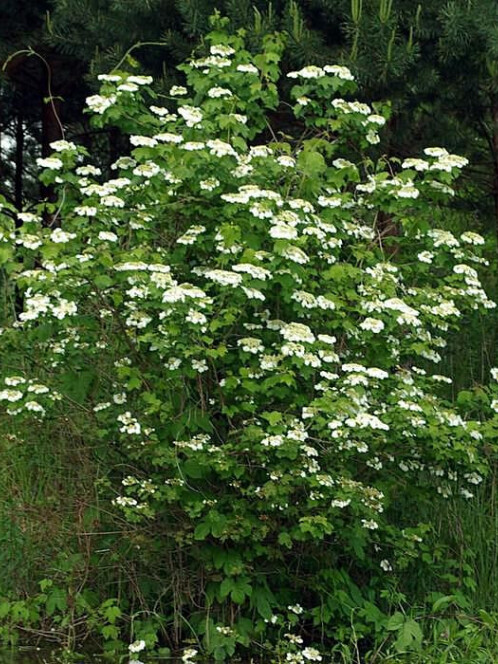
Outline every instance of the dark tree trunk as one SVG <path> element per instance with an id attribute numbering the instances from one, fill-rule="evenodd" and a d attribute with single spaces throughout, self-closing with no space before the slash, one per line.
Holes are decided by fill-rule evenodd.
<path id="1" fill-rule="evenodd" d="M 52 72 L 47 72 L 42 90 L 42 156 L 46 157 L 53 153 L 49 143 L 63 138 L 62 124 L 61 119 L 61 104 L 60 99 L 57 99 L 51 83 L 52 76 Z M 41 197 L 47 204 L 54 203 L 57 199 L 53 186 L 49 185 L 47 186 L 42 184 L 40 189 Z M 53 213 L 48 209 L 44 215 L 44 225 L 51 225 L 54 219 Z"/>
<path id="2" fill-rule="evenodd" d="M 498 237 L 498 104 L 493 105 L 493 129 L 492 140 L 493 156 L 492 154 L 493 162 L 493 192 L 495 216 L 495 231 Z"/>
<path id="3" fill-rule="evenodd" d="M 24 125 L 22 113 L 18 113 L 16 120 L 16 132 L 15 171 L 14 194 L 14 202 L 15 206 L 18 210 L 22 210 L 23 204 L 23 178 L 24 156 Z"/>

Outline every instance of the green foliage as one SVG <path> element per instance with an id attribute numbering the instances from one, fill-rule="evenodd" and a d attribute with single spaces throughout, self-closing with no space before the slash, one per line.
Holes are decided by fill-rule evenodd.
<path id="1" fill-rule="evenodd" d="M 111 177 L 104 177 L 87 150 L 65 140 L 53 143 L 54 154 L 38 161 L 44 183 L 58 190 L 49 227 L 33 211 L 18 214 L 5 203 L 3 213 L 5 292 L 10 304 L 1 340 L 9 364 L 2 371 L 4 420 L 21 440 L 34 426 L 42 437 L 72 425 L 105 462 L 99 498 L 120 528 L 108 539 L 112 563 L 126 568 L 124 595 L 105 597 L 88 590 L 90 565 L 80 553 L 59 560 L 57 579 L 47 574 L 40 591 L 24 602 L 5 600 L 4 621 L 9 638 L 15 625 L 55 624 L 68 645 L 94 629 L 113 651 L 129 637 L 131 654 L 167 643 L 177 649 L 192 645 L 217 661 L 260 647 L 274 651 L 275 662 L 321 661 L 336 644 L 351 643 L 365 651 L 384 637 L 395 656 L 418 656 L 427 640 L 423 614 L 405 614 L 401 578 L 440 562 L 441 548 L 430 545 L 430 527 L 418 521 L 414 508 L 421 503 L 458 496 L 468 499 L 488 469 L 482 440 L 490 441 L 497 425 L 496 368 L 491 386 L 475 397 L 463 394 L 455 406 L 444 394 L 452 379 L 433 372 L 448 338 L 478 311 L 483 315 L 495 306 L 479 283 L 483 237 L 469 230 L 458 235 L 433 226 L 466 159 L 439 148 L 426 148 L 423 158 L 390 161 L 373 153 L 390 108 L 347 99 L 356 89 L 350 69 L 339 65 L 309 66 L 286 75 L 295 82 L 285 103 L 292 109 L 300 135 L 276 137 L 269 118 L 281 102 L 279 80 L 285 40 L 278 32 L 265 35 L 256 54 L 246 47 L 244 29 L 229 35 L 226 20 L 217 15 L 197 57 L 180 66 L 186 81 L 163 95 L 151 88 L 152 78 L 117 69 L 100 77 L 101 91 L 86 100 L 94 128 L 118 127 L 130 146 L 111 166 Z M 462 604 L 455 575 L 443 579 L 453 592 L 434 599 L 433 612 Z M 381 3 L 381 23 L 390 21 L 390 3 Z M 456 631 L 467 627 L 452 616 Z"/>

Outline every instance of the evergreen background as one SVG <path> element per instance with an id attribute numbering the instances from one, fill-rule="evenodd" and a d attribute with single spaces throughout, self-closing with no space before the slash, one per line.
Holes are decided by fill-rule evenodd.
<path id="1" fill-rule="evenodd" d="M 308 64 L 340 63 L 350 67 L 359 81 L 360 97 L 392 102 L 392 113 L 377 151 L 398 159 L 420 153 L 428 145 L 440 145 L 469 158 L 448 218 L 434 222 L 459 231 L 474 230 L 485 235 L 490 264 L 484 281 L 491 299 L 498 299 L 496 240 L 498 229 L 498 3 L 494 0 L 455 0 L 439 3 L 429 0 L 274 0 L 92 0 L 2 0 L 0 7 L 0 61 L 4 65 L 0 82 L 0 192 L 20 210 L 51 196 L 51 191 L 37 182 L 35 158 L 50 153 L 49 142 L 61 137 L 61 122 L 67 139 L 84 145 L 99 158 L 104 171 L 122 150 L 123 139 L 118 132 L 91 128 L 83 111 L 85 97 L 96 92 L 96 74 L 110 71 L 124 57 L 142 73 L 153 74 L 158 94 L 183 81 L 175 67 L 189 55 L 209 29 L 208 19 L 215 8 L 230 18 L 233 29 L 244 28 L 255 49 L 267 31 L 282 30 L 288 34 L 284 71 Z M 93 529 L 89 507 L 95 499 L 94 479 L 98 476 L 98 463 L 86 446 L 58 437 L 40 442 L 36 450 L 20 450 L 13 439 L 0 442 L 4 463 L 0 470 L 0 496 L 3 502 L 0 520 L 0 563 L 5 571 L 0 592 L 16 591 L 28 596 L 41 571 L 61 551 L 82 553 L 86 541 L 74 536 L 75 521 L 86 531 Z M 446 509 L 430 513 L 430 506 L 421 506 L 421 516 L 436 524 L 436 536 L 453 553 L 451 572 L 465 584 L 471 566 L 475 581 L 466 588 L 478 609 L 498 610 L 496 472 L 492 473 L 478 500 L 461 508 L 448 501 Z M 490 314 L 485 326 L 478 316 L 464 334 L 452 339 L 441 370 L 454 378 L 454 390 L 479 386 L 490 367 L 496 364 L 496 314 Z M 134 583 L 134 556 L 128 551 L 116 553 L 115 569 L 102 571 L 97 583 Z M 274 114 L 272 128 L 277 133 L 289 130 L 289 117 L 284 107 Z M 431 587 L 431 578 L 412 579 L 414 597 Z"/>

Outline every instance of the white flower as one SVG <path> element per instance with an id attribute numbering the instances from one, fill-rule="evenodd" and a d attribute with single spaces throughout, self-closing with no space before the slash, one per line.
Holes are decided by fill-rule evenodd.
<path id="1" fill-rule="evenodd" d="M 298 323 L 290 323 L 284 325 L 280 330 L 281 335 L 288 341 L 295 342 L 303 342 L 312 343 L 315 341 L 315 337 L 310 328 L 306 325 Z"/>
<path id="2" fill-rule="evenodd" d="M 127 82 L 139 85 L 150 85 L 153 81 L 153 80 L 152 76 L 136 75 L 131 75 L 126 78 Z"/>
<path id="3" fill-rule="evenodd" d="M 49 157 L 50 158 L 37 158 L 36 162 L 39 167 L 54 170 L 60 170 L 63 166 L 63 161 L 57 158 L 53 158 Z"/>
<path id="4" fill-rule="evenodd" d="M 251 264 L 247 263 L 235 264 L 237 265 L 232 266 L 232 270 L 236 272 L 240 272 L 248 274 L 255 279 L 265 280 L 271 276 L 271 272 L 267 269 Z"/>
<path id="5" fill-rule="evenodd" d="M 261 352 L 264 352 L 265 348 L 260 339 L 251 337 L 242 338 L 237 341 L 237 345 L 242 348 L 243 351 L 253 354 L 257 354 Z"/>
<path id="6" fill-rule="evenodd" d="M 371 108 L 366 104 L 357 101 L 349 102 L 343 99 L 337 98 L 332 101 L 332 106 L 346 114 L 351 113 L 358 113 L 367 116 L 371 114 Z"/>
<path id="7" fill-rule="evenodd" d="M 172 96 L 183 96 L 187 94 L 188 92 L 187 87 L 175 85 L 170 88 L 169 93 Z"/>
<path id="8" fill-rule="evenodd" d="M 294 168 L 296 164 L 296 162 L 294 158 L 287 155 L 281 155 L 276 158 L 277 163 L 282 166 L 286 168 Z"/>
<path id="9" fill-rule="evenodd" d="M 230 89 L 219 87 L 214 87 L 209 89 L 207 93 L 210 98 L 220 98 L 222 97 L 229 98 L 233 96 L 233 94 Z"/>
<path id="10" fill-rule="evenodd" d="M 96 113 L 102 114 L 111 106 L 115 103 L 116 99 L 115 95 L 108 96 L 94 95 L 86 98 L 86 103 L 89 108 Z"/>
<path id="11" fill-rule="evenodd" d="M 16 240 L 16 243 L 28 249 L 35 250 L 42 245 L 42 240 L 37 236 L 29 234 L 24 234 Z"/>
<path id="12" fill-rule="evenodd" d="M 432 252 L 428 251 L 423 251 L 417 254 L 417 256 L 418 260 L 424 263 L 431 264 L 435 255 Z"/>
<path id="13" fill-rule="evenodd" d="M 121 433 L 127 433 L 133 435 L 141 435 L 141 426 L 139 422 L 133 417 L 129 411 L 117 416 L 117 421 L 124 425 L 119 429 Z M 134 652 L 138 652 L 145 647 L 145 643 L 143 647 L 132 651 Z"/>
<path id="14" fill-rule="evenodd" d="M 291 245 L 289 245 L 283 250 L 282 255 L 292 261 L 298 264 L 305 264 L 309 262 L 309 258 L 306 253 L 299 248 Z"/>
<path id="15" fill-rule="evenodd" d="M 114 269 L 117 271 L 140 271 L 148 269 L 148 265 L 143 262 L 138 261 L 136 262 L 128 262 L 114 265 Z"/>
<path id="16" fill-rule="evenodd" d="M 391 572 L 393 568 L 392 567 L 392 566 L 388 560 L 385 559 L 380 562 L 380 566 L 383 570 L 387 572 Z"/>
<path id="17" fill-rule="evenodd" d="M 435 374 L 431 376 L 432 380 L 435 380 L 436 382 L 440 382 L 448 384 L 452 384 L 452 379 L 446 376 Z"/>
<path id="18" fill-rule="evenodd" d="M 138 147 L 142 146 L 147 147 L 153 147 L 158 144 L 156 138 L 151 137 L 147 136 L 135 135 L 131 135 L 129 139 L 131 144 Z"/>
<path id="19" fill-rule="evenodd" d="M 185 650 L 181 658 L 183 662 L 190 662 L 198 653 L 199 652 L 195 649 L 191 648 Z"/>
<path id="20" fill-rule="evenodd" d="M 314 648 L 308 647 L 302 651 L 302 653 L 303 657 L 308 660 L 311 661 L 315 661 L 319 662 L 323 659 L 318 650 Z"/>
<path id="21" fill-rule="evenodd" d="M 193 359 L 191 363 L 192 368 L 199 373 L 203 373 L 207 371 L 208 370 L 208 366 L 206 361 L 202 359 L 201 360 L 197 360 Z"/>
<path id="22" fill-rule="evenodd" d="M 212 191 L 213 190 L 220 185 L 220 181 L 218 179 L 214 178 L 210 178 L 210 179 L 199 181 L 199 185 L 202 190 Z"/>
<path id="23" fill-rule="evenodd" d="M 151 322 L 152 318 L 144 313 L 139 311 L 137 311 L 132 313 L 126 318 L 125 322 L 128 327 L 134 327 L 138 329 L 143 329 Z"/>
<path id="24" fill-rule="evenodd" d="M 99 81 L 110 82 L 117 82 L 121 81 L 122 77 L 120 75 L 112 74 L 100 74 L 96 77 Z"/>
<path id="25" fill-rule="evenodd" d="M 341 369 L 346 372 L 359 372 L 366 371 L 365 367 L 362 365 L 355 363 L 346 363 L 342 365 Z"/>
<path id="26" fill-rule="evenodd" d="M 367 330 L 372 332 L 376 334 L 381 332 L 385 326 L 382 320 L 371 318 L 367 318 L 359 325 L 363 330 Z"/>
<path id="27" fill-rule="evenodd" d="M 207 141 L 207 145 L 210 150 L 210 154 L 218 157 L 229 156 L 237 156 L 237 153 L 234 149 L 230 144 L 225 142 L 218 139 L 215 139 Z"/>
<path id="28" fill-rule="evenodd" d="M 477 233 L 468 231 L 464 233 L 460 236 L 461 240 L 469 244 L 478 245 L 482 245 L 486 242 L 483 237 Z"/>
<path id="29" fill-rule="evenodd" d="M 297 604 L 293 605 L 289 605 L 287 608 L 288 610 L 297 615 L 298 615 L 302 614 L 304 610 L 302 606 L 300 604 Z"/>
<path id="30" fill-rule="evenodd" d="M 135 92 L 139 89 L 137 84 L 126 82 L 121 84 L 117 87 L 117 91 L 124 92 Z"/>
<path id="31" fill-rule="evenodd" d="M 185 234 L 177 239 L 177 243 L 186 245 L 190 245 L 194 243 L 199 235 L 206 231 L 206 227 L 201 225 L 194 225 L 189 228 Z"/>
<path id="32" fill-rule="evenodd" d="M 384 423 L 375 415 L 365 412 L 360 412 L 354 417 L 346 418 L 345 423 L 346 425 L 353 428 L 357 427 L 361 429 L 366 428 L 370 428 L 376 430 L 380 430 L 389 431 L 389 426 Z"/>
<path id="33" fill-rule="evenodd" d="M 335 499 L 331 501 L 331 505 L 332 507 L 336 507 L 342 509 L 346 507 L 350 504 L 351 500 L 349 499 Z"/>
<path id="34" fill-rule="evenodd" d="M 153 162 L 149 161 L 145 163 L 140 164 L 133 169 L 133 174 L 140 176 L 147 177 L 152 177 L 158 174 L 161 170 L 159 166 Z"/>
<path id="35" fill-rule="evenodd" d="M 163 132 L 165 133 L 156 134 L 153 140 L 156 140 L 165 143 L 179 144 L 183 142 L 183 136 L 169 132 Z"/>
<path id="36" fill-rule="evenodd" d="M 21 376 L 9 376 L 4 379 L 5 384 L 11 387 L 13 387 L 26 383 L 26 379 Z"/>
<path id="37" fill-rule="evenodd" d="M 259 70 L 253 64 L 249 63 L 245 64 L 241 64 L 237 66 L 236 70 L 243 73 L 248 73 L 259 74 Z"/>
<path id="38" fill-rule="evenodd" d="M 285 639 L 286 637 L 291 643 L 298 644 L 302 644 L 303 640 L 301 636 L 288 633 L 284 634 Z"/>
<path id="39" fill-rule="evenodd" d="M 41 294 L 37 294 L 33 296 L 26 298 L 25 305 L 25 310 L 19 315 L 20 321 L 36 320 L 40 314 L 49 312 L 50 301 L 47 296 Z"/>
<path id="40" fill-rule="evenodd" d="M 370 123 L 375 124 L 379 126 L 384 126 L 386 122 L 386 120 L 383 116 L 376 114 L 372 114 L 367 117 L 367 119 Z"/>
<path id="41" fill-rule="evenodd" d="M 195 68 L 203 68 L 205 71 L 202 73 L 207 73 L 209 67 L 217 67 L 221 68 L 228 67 L 232 65 L 232 61 L 228 58 L 217 56 L 211 55 L 211 56 L 204 58 L 191 61 L 191 66 Z"/>
<path id="42" fill-rule="evenodd" d="M 118 240 L 118 236 L 115 233 L 111 232 L 102 231 L 98 233 L 98 238 L 103 241 L 108 241 L 115 242 Z"/>
<path id="43" fill-rule="evenodd" d="M 196 324 L 205 325 L 207 320 L 206 316 L 202 313 L 191 308 L 186 315 L 186 320 L 192 324 Z"/>
<path id="44" fill-rule="evenodd" d="M 58 140 L 50 143 L 50 147 L 55 151 L 60 152 L 67 150 L 76 150 L 77 146 L 72 142 L 65 140 Z"/>
<path id="45" fill-rule="evenodd" d="M 25 403 L 25 409 L 29 411 L 44 414 L 45 410 L 42 405 L 35 401 L 29 401 Z"/>
<path id="46" fill-rule="evenodd" d="M 424 153 L 429 156 L 438 157 L 440 157 L 445 156 L 449 154 L 447 150 L 445 148 L 433 147 L 429 147 L 424 149 Z"/>
<path id="47" fill-rule="evenodd" d="M 123 208 L 125 204 L 124 200 L 118 196 L 111 195 L 107 196 L 103 196 L 101 199 L 101 202 L 104 206 L 109 207 Z"/>
<path id="48" fill-rule="evenodd" d="M 370 520 L 362 519 L 361 522 L 363 527 L 370 530 L 375 530 L 379 528 L 378 523 L 374 520 Z"/>
<path id="49" fill-rule="evenodd" d="M 494 367 L 495 368 L 491 368 L 490 372 L 493 379 L 493 380 L 498 381 L 498 368 Z"/>
<path id="50" fill-rule="evenodd" d="M 42 220 L 34 214 L 33 213 L 25 212 L 19 212 L 17 215 L 19 220 L 25 223 L 39 222 Z"/>
<path id="51" fill-rule="evenodd" d="M 325 65 L 323 69 L 327 73 L 329 73 L 343 80 L 354 80 L 354 77 L 351 72 L 347 67 L 338 65 Z"/>
<path id="52" fill-rule="evenodd" d="M 209 279 L 221 285 L 226 286 L 231 286 L 235 287 L 241 284 L 243 278 L 238 274 L 232 272 L 224 270 L 215 269 L 206 271 L 205 276 Z"/>
<path id="53" fill-rule="evenodd" d="M 397 197 L 402 198 L 407 198 L 416 199 L 420 194 L 419 190 L 411 183 L 406 183 L 397 190 L 393 192 Z"/>
<path id="54" fill-rule="evenodd" d="M 483 480 L 482 476 L 474 472 L 472 473 L 465 473 L 464 478 L 470 483 L 476 485 L 480 484 Z"/>
<path id="55" fill-rule="evenodd" d="M 203 118 L 203 112 L 198 108 L 190 106 L 181 106 L 178 108 L 178 112 L 184 119 L 188 127 L 192 127 L 201 122 Z"/>
<path id="56" fill-rule="evenodd" d="M 373 145 L 378 143 L 380 142 L 380 138 L 376 132 L 372 130 L 371 130 L 367 132 L 366 137 L 367 142 Z"/>
<path id="57" fill-rule="evenodd" d="M 127 496 L 119 496 L 111 502 L 122 507 L 135 507 L 138 505 L 138 501 L 134 498 Z M 130 649 L 134 644 L 129 645 L 130 652 L 138 652 Z M 138 641 L 134 643 L 143 643 Z"/>
<path id="58" fill-rule="evenodd" d="M 298 237 L 298 233 L 296 229 L 291 226 L 287 224 L 279 223 L 281 224 L 276 224 L 271 227 L 269 233 L 272 238 L 277 239 L 294 239 Z"/>
<path id="59" fill-rule="evenodd" d="M 290 78 L 297 78 L 299 77 L 309 79 L 322 77 L 325 75 L 325 71 L 320 67 L 311 65 L 303 68 L 301 70 L 289 72 L 287 75 Z"/>
<path id="60" fill-rule="evenodd" d="M 336 158 L 332 163 L 334 167 L 339 169 L 348 168 L 355 168 L 355 164 L 350 161 L 342 158 Z"/>
<path id="61" fill-rule="evenodd" d="M 206 145 L 202 142 L 198 141 L 188 141 L 182 145 L 181 148 L 187 151 L 195 151 L 202 150 L 205 146 Z"/>
<path id="62" fill-rule="evenodd" d="M 169 114 L 169 110 L 168 109 L 164 107 L 160 107 L 153 105 L 150 106 L 150 111 L 156 115 L 160 117 L 163 117 Z"/>
<path id="63" fill-rule="evenodd" d="M 406 169 L 413 168 L 417 171 L 424 171 L 429 168 L 429 164 L 426 160 L 415 158 L 409 158 L 404 160 L 402 164 L 402 168 Z"/>
<path id="64" fill-rule="evenodd" d="M 101 175 L 101 169 L 90 164 L 86 164 L 88 165 L 81 166 L 76 169 L 76 173 L 81 176 L 96 175 L 96 176 Z"/>
<path id="65" fill-rule="evenodd" d="M 4 401 L 14 402 L 18 401 L 23 398 L 23 393 L 19 390 L 7 389 L 3 389 L 5 390 L 0 391 L 0 401 Z"/>
<path id="66" fill-rule="evenodd" d="M 379 368 L 374 367 L 370 367 L 366 369 L 366 373 L 369 377 L 383 380 L 384 379 L 388 378 L 389 374 L 385 371 Z"/>
<path id="67" fill-rule="evenodd" d="M 310 103 L 311 99 L 309 97 L 303 96 L 301 96 L 296 99 L 297 104 L 298 104 L 301 106 L 306 106 Z"/>
<path id="68" fill-rule="evenodd" d="M 146 644 L 144 640 L 136 640 L 128 646 L 129 651 L 133 653 L 137 653 L 145 649 L 146 648 Z"/>
<path id="69" fill-rule="evenodd" d="M 265 301 L 265 297 L 263 293 L 257 289 L 253 288 L 249 288 L 242 285 L 242 289 L 245 294 L 248 298 L 249 299 L 254 299 L 262 301 Z"/>
<path id="70" fill-rule="evenodd" d="M 51 305 L 51 309 L 53 314 L 57 319 L 61 320 L 68 316 L 74 315 L 77 311 L 77 306 L 75 302 L 69 301 L 67 299 L 61 298 L 56 305 Z"/>
<path id="71" fill-rule="evenodd" d="M 71 240 L 77 238 L 75 233 L 64 232 L 61 228 L 57 228 L 52 231 L 50 236 L 50 240 L 55 243 L 65 243 Z"/>
<path id="72" fill-rule="evenodd" d="M 318 199 L 318 204 L 323 207 L 327 207 L 332 208 L 340 207 L 342 203 L 342 199 L 338 196 L 331 197 L 319 196 Z"/>
<path id="73" fill-rule="evenodd" d="M 223 44 L 215 44 L 210 47 L 210 51 L 211 55 L 216 55 L 220 56 L 227 57 L 235 53 L 235 49 L 227 45 Z"/>

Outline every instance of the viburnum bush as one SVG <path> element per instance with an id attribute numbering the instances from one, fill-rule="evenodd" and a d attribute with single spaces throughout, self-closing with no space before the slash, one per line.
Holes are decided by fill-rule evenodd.
<path id="1" fill-rule="evenodd" d="M 129 147 L 105 177 L 84 148 L 62 139 L 52 144 L 54 155 L 39 162 L 44 183 L 55 186 L 59 197 L 47 224 L 34 212 L 17 213 L 18 229 L 5 203 L 0 257 L 12 291 L 12 311 L 0 337 L 4 357 L 25 359 L 5 362 L 0 398 L 19 436 L 26 427 L 46 428 L 84 414 L 89 435 L 116 452 L 117 463 L 108 469 L 103 492 L 136 532 L 148 533 L 140 541 L 145 562 L 169 570 L 157 591 L 155 611 L 169 615 L 187 662 L 203 649 L 219 660 L 257 642 L 288 662 L 322 661 L 334 640 L 347 634 L 354 613 L 365 618 L 356 635 L 368 634 L 380 595 L 421 551 L 427 555 L 426 526 L 413 521 L 416 502 L 439 495 L 469 497 L 484 475 L 482 423 L 464 418 L 446 399 L 450 378 L 435 373 L 448 333 L 465 324 L 466 314 L 494 307 L 479 282 L 481 236 L 469 231 L 459 237 L 431 226 L 431 212 L 452 194 L 451 183 L 467 160 L 439 148 L 427 148 L 423 157 L 391 162 L 370 156 L 389 109 L 343 99 L 356 91 L 352 74 L 343 66 L 306 67 L 287 76 L 278 87 L 282 37 L 268 34 L 259 55 L 245 50 L 242 32 L 230 36 L 219 18 L 207 40 L 208 53 L 181 66 L 186 87 L 175 86 L 164 100 L 152 92 L 150 78 L 117 70 L 101 77 L 101 91 L 87 100 L 95 127 L 116 126 L 129 138 Z M 288 104 L 299 138 L 273 134 L 268 114 L 280 104 L 279 90 L 293 83 Z M 68 378 L 86 380 L 81 399 L 72 398 Z"/>

